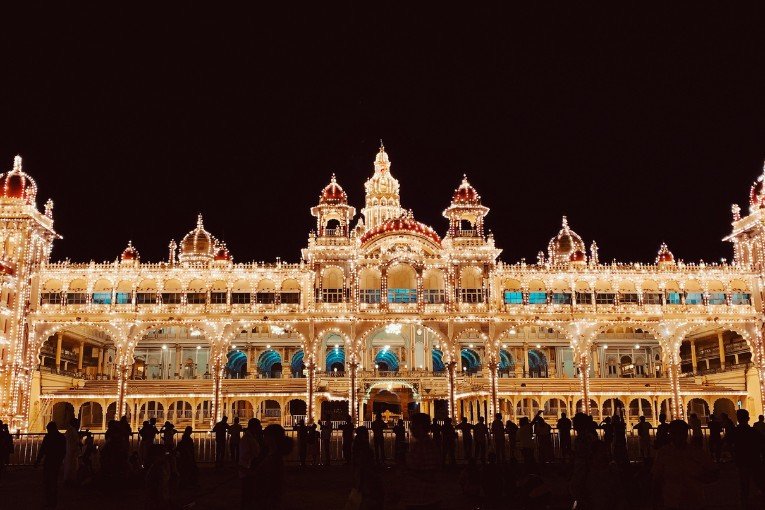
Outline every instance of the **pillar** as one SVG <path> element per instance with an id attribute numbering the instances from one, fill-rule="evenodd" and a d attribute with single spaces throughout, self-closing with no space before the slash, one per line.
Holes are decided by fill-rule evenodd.
<path id="1" fill-rule="evenodd" d="M 116 419 L 118 419 L 125 414 L 125 396 L 127 388 L 127 372 L 129 367 L 123 364 L 118 367 L 117 386 Z"/>
<path id="2" fill-rule="evenodd" d="M 84 351 L 85 345 L 85 341 L 81 340 L 79 345 L 78 360 L 77 369 L 81 372 L 83 368 Z"/>
<path id="3" fill-rule="evenodd" d="M 98 375 L 103 374 L 104 368 L 104 349 L 103 347 L 99 347 L 98 366 L 97 371 Z"/>
<path id="4" fill-rule="evenodd" d="M 684 406 L 683 406 L 680 394 L 680 362 L 670 362 L 668 366 L 668 372 L 670 383 L 672 396 L 670 402 L 670 406 L 671 419 L 684 419 Z"/>
<path id="5" fill-rule="evenodd" d="M 599 355 L 599 351 L 597 345 L 593 345 L 592 351 L 594 370 L 594 374 L 597 378 L 601 376 L 601 365 Z"/>
<path id="6" fill-rule="evenodd" d="M 60 369 L 61 357 L 62 350 L 63 332 L 57 332 L 57 344 L 55 354 L 55 366 L 57 373 Z"/>
<path id="7" fill-rule="evenodd" d="M 349 403 L 352 422 L 355 426 L 358 422 L 357 415 L 357 405 L 356 382 L 356 372 L 358 365 L 358 363 L 352 360 L 349 364 L 350 380 Z"/>
<path id="8" fill-rule="evenodd" d="M 306 367 L 308 372 L 307 377 L 307 423 L 311 423 L 313 421 L 314 411 L 314 380 L 315 364 L 312 359 L 309 359 L 308 363 L 306 363 Z"/>
<path id="9" fill-rule="evenodd" d="M 721 369 L 725 369 L 725 353 L 723 336 L 723 332 L 719 330 L 718 335 L 718 345 L 720 360 L 720 364 Z"/>
<path id="10" fill-rule="evenodd" d="M 581 394 L 583 405 L 583 413 L 589 415 L 590 413 L 590 409 L 589 402 L 590 398 L 589 393 L 589 370 L 590 366 L 588 357 L 586 353 L 584 353 L 579 355 L 578 363 Z"/>
<path id="11" fill-rule="evenodd" d="M 457 363 L 454 361 L 450 361 L 445 365 L 447 365 L 449 385 L 449 415 L 450 419 L 454 420 L 456 415 L 455 388 L 455 371 Z"/>
<path id="12" fill-rule="evenodd" d="M 691 354 L 692 366 L 692 372 L 695 376 L 697 369 L 697 354 L 695 342 L 695 339 L 690 339 Z"/>
<path id="13" fill-rule="evenodd" d="M 179 378 L 182 372 L 182 348 L 180 344 L 176 344 L 175 355 L 175 374 L 176 378 Z"/>
<path id="14" fill-rule="evenodd" d="M 497 373 L 498 363 L 495 361 L 490 361 L 488 365 L 489 369 L 490 381 L 491 398 L 489 407 L 490 411 L 489 413 L 491 417 L 492 416 L 497 413 L 500 412 L 498 407 L 497 396 Z"/>
<path id="15" fill-rule="evenodd" d="M 222 390 L 222 364 L 217 359 L 212 363 L 213 393 L 213 397 L 211 417 L 211 427 L 222 418 L 222 400 L 221 396 Z"/>

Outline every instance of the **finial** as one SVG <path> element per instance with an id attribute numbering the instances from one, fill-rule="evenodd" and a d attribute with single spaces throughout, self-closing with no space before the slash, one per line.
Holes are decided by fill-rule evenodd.
<path id="1" fill-rule="evenodd" d="M 46 202 L 44 208 L 44 215 L 49 218 L 52 218 L 53 212 L 54 202 L 49 198 Z"/>
<path id="2" fill-rule="evenodd" d="M 380 145 L 379 152 L 384 152 L 384 144 L 382 138 L 380 140 Z"/>
<path id="3" fill-rule="evenodd" d="M 197 226 L 198 229 L 203 229 L 203 216 L 200 212 L 198 215 Z"/>
<path id="4" fill-rule="evenodd" d="M 334 172 L 333 172 L 331 176 L 331 182 L 332 184 L 336 184 L 336 176 Z"/>
<path id="5" fill-rule="evenodd" d="M 469 183 L 465 173 L 463 173 L 463 177 L 462 184 L 464 186 L 469 186 Z"/>
<path id="6" fill-rule="evenodd" d="M 562 227 L 565 229 L 569 228 L 568 227 L 567 215 L 566 217 L 565 214 L 562 218 Z"/>
<path id="7" fill-rule="evenodd" d="M 18 172 L 22 171 L 22 158 L 20 155 L 16 155 L 14 158 L 13 170 L 14 172 Z"/>

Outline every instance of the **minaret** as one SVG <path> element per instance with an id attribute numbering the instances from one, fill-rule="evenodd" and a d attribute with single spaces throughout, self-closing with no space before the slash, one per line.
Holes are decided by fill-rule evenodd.
<path id="1" fill-rule="evenodd" d="M 364 217 L 364 221 L 367 229 L 372 229 L 390 219 L 399 218 L 404 212 L 400 205 L 399 182 L 390 174 L 390 161 L 381 140 L 379 151 L 374 162 L 375 171 L 373 176 L 365 182 L 366 195 L 365 206 L 361 211 Z"/>

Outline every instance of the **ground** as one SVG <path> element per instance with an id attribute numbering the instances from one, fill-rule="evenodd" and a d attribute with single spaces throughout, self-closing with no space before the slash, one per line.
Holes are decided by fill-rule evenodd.
<path id="1" fill-rule="evenodd" d="M 302 469 L 296 466 L 287 466 L 283 501 L 285 510 L 326 509 L 343 509 L 351 487 L 351 471 L 344 466 L 309 468 Z M 239 509 L 239 483 L 234 468 L 218 470 L 205 466 L 200 469 L 200 489 L 174 493 L 179 506 L 202 510 Z M 143 508 L 142 480 L 137 478 L 126 482 L 104 494 L 96 484 L 74 489 L 62 488 L 60 494 L 60 510 L 108 508 L 114 510 Z M 36 509 L 42 506 L 41 470 L 28 467 L 13 467 L 0 479 L 0 501 L 12 501 L 11 507 L 0 504 L 1 508 Z M 472 500 L 463 495 L 458 482 L 460 468 L 443 471 L 443 510 L 503 509 L 524 508 L 523 489 L 516 487 L 526 479 L 516 478 L 516 483 L 499 504 L 493 504 L 484 498 Z M 545 477 L 548 481 L 541 492 L 549 492 L 547 504 L 537 503 L 527 506 L 536 510 L 547 508 L 571 509 L 568 479 L 568 467 L 564 465 L 548 466 Z M 737 485 L 735 469 L 729 463 L 722 467 L 720 480 L 707 486 L 705 495 L 711 509 L 740 509 L 737 499 Z M 625 506 L 621 507 L 615 503 L 612 508 L 648 509 L 640 468 L 636 464 L 622 482 Z M 386 487 L 391 487 L 395 479 L 394 469 L 389 467 L 382 470 Z M 395 505 L 388 501 L 384 509 L 396 509 Z"/>

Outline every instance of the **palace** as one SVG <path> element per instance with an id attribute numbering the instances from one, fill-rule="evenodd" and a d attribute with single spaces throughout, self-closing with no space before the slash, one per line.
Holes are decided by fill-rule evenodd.
<path id="1" fill-rule="evenodd" d="M 400 202 L 399 185 L 384 147 L 379 147 L 372 176 L 365 182 L 365 202 L 359 218 L 334 175 L 310 211 L 317 221 L 298 263 L 236 263 L 226 246 L 204 227 L 202 215 L 180 243 L 170 242 L 167 261 L 145 262 L 131 242 L 113 262 L 52 262 L 49 255 L 56 238 L 52 201 L 37 209 L 37 186 L 16 156 L 12 169 L 0 176 L 0 418 L 22 431 L 39 431 L 51 419 L 61 424 L 78 415 L 84 428 L 101 431 L 108 421 L 125 413 L 135 426 L 150 417 L 207 430 L 222 414 L 291 425 L 297 420 L 340 419 L 349 414 L 358 422 L 370 420 L 374 411 L 405 419 L 418 409 L 440 419 L 503 414 L 506 420 L 543 410 L 547 418 L 580 411 L 600 417 L 619 413 L 632 423 L 642 415 L 655 424 L 659 413 L 682 418 L 693 412 L 703 418 L 745 406 L 754 416 L 762 412 L 765 389 L 765 352 L 763 348 L 763 291 L 765 287 L 765 173 L 750 190 L 748 215 L 732 206 L 732 263 L 683 263 L 662 243 L 654 263 L 602 263 L 595 242 L 588 248 L 565 219 L 535 263 L 504 262 L 486 225 L 489 209 L 464 177 L 443 213 L 449 225 L 444 232 L 421 223 Z"/>

